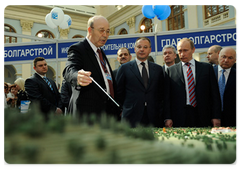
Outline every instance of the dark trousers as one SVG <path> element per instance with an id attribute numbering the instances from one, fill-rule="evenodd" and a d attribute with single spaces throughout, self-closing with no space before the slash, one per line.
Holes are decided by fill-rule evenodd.
<path id="1" fill-rule="evenodd" d="M 143 117 L 142 118 L 140 122 L 141 125 L 146 127 L 151 125 L 150 124 L 150 123 L 147 112 L 147 106 L 145 106 L 144 111 Z"/>
<path id="2" fill-rule="evenodd" d="M 185 108 L 185 115 L 186 115 L 184 127 L 200 127 L 200 123 L 198 122 L 200 122 L 197 112 L 197 107 L 194 107 L 190 105 L 186 105 Z"/>

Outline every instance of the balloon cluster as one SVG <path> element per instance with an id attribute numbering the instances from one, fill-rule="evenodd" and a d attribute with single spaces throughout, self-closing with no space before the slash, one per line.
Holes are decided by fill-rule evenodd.
<path id="1" fill-rule="evenodd" d="M 71 25 L 72 21 L 71 17 L 68 15 L 64 14 L 64 13 L 61 8 L 56 7 L 52 9 L 50 13 L 46 15 L 45 20 L 46 24 L 51 28 L 53 29 L 58 27 L 56 26 L 58 26 L 63 29 L 66 29 Z"/>
<path id="2" fill-rule="evenodd" d="M 143 15 L 147 18 L 152 19 L 156 16 L 159 20 L 164 20 L 168 18 L 171 12 L 171 8 L 167 5 L 143 5 L 142 10 Z"/>

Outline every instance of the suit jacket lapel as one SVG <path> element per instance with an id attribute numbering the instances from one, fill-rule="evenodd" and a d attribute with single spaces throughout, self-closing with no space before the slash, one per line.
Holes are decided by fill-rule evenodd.
<path id="1" fill-rule="evenodd" d="M 216 65 L 213 67 L 215 75 L 218 81 L 218 65 Z"/>
<path id="2" fill-rule="evenodd" d="M 143 80 L 140 74 L 139 67 L 138 69 L 137 63 L 134 59 L 131 64 L 131 69 L 132 71 L 141 83 L 143 86 L 145 88 Z"/>
<path id="3" fill-rule="evenodd" d="M 179 62 L 176 68 L 178 70 L 176 70 L 179 75 L 180 78 L 183 84 L 184 83 L 185 85 L 184 74 L 183 73 L 182 62 Z"/>
<path id="4" fill-rule="evenodd" d="M 225 89 L 225 92 L 227 88 L 228 89 L 234 81 L 235 78 L 236 80 L 236 72 L 234 68 L 231 68 L 228 78 Z"/>
<path id="5" fill-rule="evenodd" d="M 49 88 L 50 91 L 53 92 L 49 86 L 42 77 L 41 77 L 36 73 L 33 75 L 38 79 L 39 79 L 40 82 L 42 82 L 42 84 L 46 86 L 48 88 Z M 53 85 L 50 80 L 49 81 L 51 84 L 54 91 L 55 91 L 55 89 Z"/>
<path id="6" fill-rule="evenodd" d="M 166 71 L 165 73 L 165 65 L 163 65 L 162 68 L 163 70 L 163 74 L 165 78 Z"/>
<path id="7" fill-rule="evenodd" d="M 195 60 L 195 84 L 197 84 L 200 73 L 201 75 L 202 70 L 201 63 Z"/>
<path id="8" fill-rule="evenodd" d="M 41 76 L 36 73 L 34 73 L 34 77 L 36 78 L 41 82 L 47 85 L 48 86 L 42 77 L 39 77 Z"/>
<path id="9" fill-rule="evenodd" d="M 154 80 L 153 79 L 156 69 L 155 71 L 155 65 L 152 63 L 148 61 L 148 66 L 149 74 L 148 85 L 148 89 L 152 83 L 150 83 Z"/>
<path id="10" fill-rule="evenodd" d="M 87 47 L 87 52 L 88 56 L 91 60 L 93 65 L 94 65 L 94 68 L 98 68 L 97 69 L 99 72 L 99 74 L 102 74 L 101 69 L 96 58 L 96 55 L 92 48 L 86 39 L 84 41 L 86 49 Z"/>

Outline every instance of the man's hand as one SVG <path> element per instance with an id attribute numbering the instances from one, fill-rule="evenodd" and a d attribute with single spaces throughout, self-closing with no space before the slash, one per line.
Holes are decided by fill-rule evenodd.
<path id="1" fill-rule="evenodd" d="M 167 121 L 166 119 L 165 126 L 168 127 L 172 127 L 173 123 L 174 122 L 170 119 L 168 119 Z"/>
<path id="2" fill-rule="evenodd" d="M 84 86 L 88 86 L 91 82 L 92 84 L 92 81 L 89 76 L 92 74 L 90 73 L 92 72 L 88 71 L 81 70 L 79 71 L 78 72 L 77 80 L 79 85 Z"/>
<path id="3" fill-rule="evenodd" d="M 221 125 L 221 120 L 219 119 L 212 119 L 213 127 L 220 127 Z"/>
<path id="4" fill-rule="evenodd" d="M 63 112 L 62 111 L 60 108 L 57 108 L 55 112 L 56 115 L 62 115 Z"/>

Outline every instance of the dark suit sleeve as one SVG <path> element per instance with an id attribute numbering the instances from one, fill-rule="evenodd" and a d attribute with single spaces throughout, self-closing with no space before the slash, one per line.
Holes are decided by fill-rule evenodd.
<path id="1" fill-rule="evenodd" d="M 71 84 L 67 82 L 64 80 L 62 82 L 61 92 L 60 96 L 61 94 L 61 99 L 63 106 L 68 108 L 69 103 L 72 93 L 72 89 Z"/>
<path id="2" fill-rule="evenodd" d="M 118 70 L 116 76 L 117 92 L 117 100 L 120 104 L 122 107 L 125 97 L 125 80 L 124 69 L 122 65 Z"/>
<path id="3" fill-rule="evenodd" d="M 167 68 L 167 73 L 165 73 L 164 81 L 164 120 L 169 119 L 171 119 L 170 108 L 171 107 L 170 104 L 170 80 L 168 73 L 169 70 Z M 165 72 L 165 70 L 163 71 Z"/>
<path id="4" fill-rule="evenodd" d="M 210 81 L 211 90 L 212 102 L 212 119 L 220 119 L 221 117 L 220 112 L 221 114 L 221 102 L 219 90 L 218 85 L 217 79 L 214 72 L 213 67 L 210 65 L 209 64 L 210 69 L 209 67 Z"/>
<path id="5" fill-rule="evenodd" d="M 56 103 L 56 107 L 60 108 L 63 112 L 64 111 L 64 107 L 62 101 L 61 100 L 61 96 L 55 82 L 54 81 L 50 79 L 52 85 L 55 90 L 54 89 L 54 94 L 56 99 L 57 105 Z"/>
<path id="6" fill-rule="evenodd" d="M 50 109 L 51 110 L 56 110 L 57 107 L 49 102 L 44 96 L 43 98 L 42 92 L 38 89 L 40 89 L 40 85 L 37 81 L 36 79 L 36 81 L 33 79 L 27 79 L 25 83 L 25 89 L 28 95 L 30 100 L 33 102 L 40 102 L 40 105 Z M 60 95 L 59 96 L 60 98 Z"/>
<path id="7" fill-rule="evenodd" d="M 116 80 L 116 76 L 118 69 L 116 69 L 112 71 L 114 77 Z"/>

